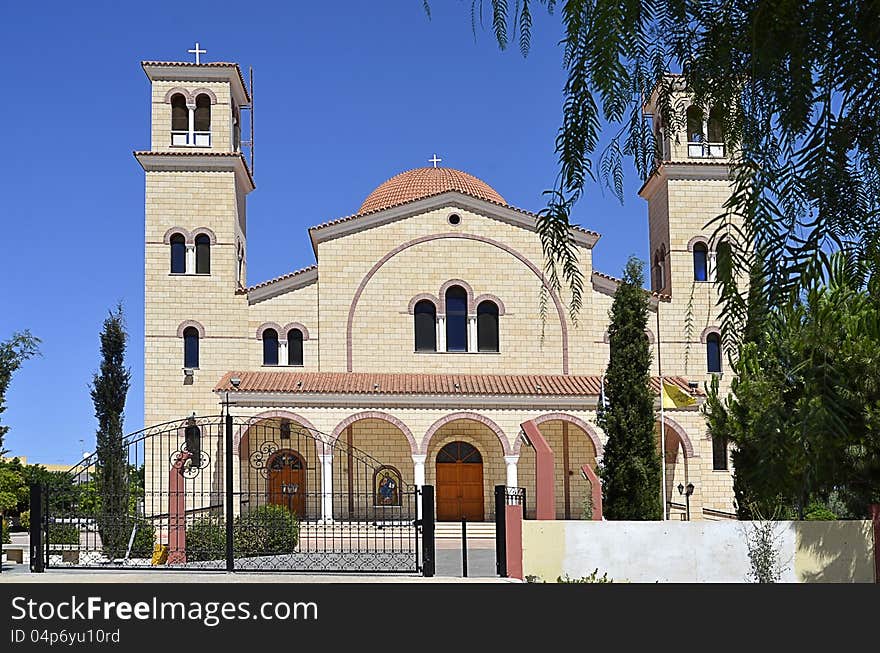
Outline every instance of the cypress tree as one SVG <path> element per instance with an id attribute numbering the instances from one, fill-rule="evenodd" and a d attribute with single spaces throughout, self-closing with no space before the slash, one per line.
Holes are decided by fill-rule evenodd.
<path id="1" fill-rule="evenodd" d="M 626 264 L 622 282 L 615 293 L 610 315 L 609 335 L 610 355 L 604 386 L 608 407 L 600 410 L 598 422 L 608 436 L 600 472 L 603 484 L 603 511 L 609 520 L 659 520 L 662 514 L 661 497 L 661 463 L 654 428 L 655 421 L 654 398 L 649 386 L 651 357 L 645 332 L 648 318 L 648 300 L 643 287 L 643 263 L 632 256 Z"/>
<path id="2" fill-rule="evenodd" d="M 91 387 L 91 395 L 98 424 L 96 451 L 97 461 L 96 480 L 100 504 L 96 517 L 105 555 L 114 558 L 124 556 L 127 546 L 131 521 L 128 517 L 129 492 L 127 474 L 128 470 L 126 451 L 123 438 L 123 415 L 126 398 L 130 383 L 130 372 L 125 366 L 126 333 L 121 303 L 105 320 L 100 337 L 102 358 L 99 371 L 94 375 Z"/>

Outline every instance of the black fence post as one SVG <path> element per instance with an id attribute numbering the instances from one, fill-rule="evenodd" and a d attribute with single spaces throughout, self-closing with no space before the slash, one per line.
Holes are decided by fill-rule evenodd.
<path id="1" fill-rule="evenodd" d="M 30 484 L 30 570 L 34 573 L 43 573 L 45 570 L 45 560 L 42 540 L 43 530 L 43 506 L 42 485 L 38 483 Z"/>
<path id="2" fill-rule="evenodd" d="M 225 426 L 225 492 L 226 552 L 226 571 L 230 572 L 234 571 L 233 528 L 234 515 L 233 510 L 233 418 L 228 412 L 228 405 L 227 410 Z"/>
<path id="3" fill-rule="evenodd" d="M 422 534 L 423 538 L 422 545 L 422 575 L 425 577 L 433 577 L 435 574 L 435 526 L 434 503 L 434 487 L 429 485 L 423 485 L 422 490 Z"/>
<path id="4" fill-rule="evenodd" d="M 506 550 L 506 485 L 497 485 L 495 488 L 495 510 L 496 532 L 496 572 L 501 577 L 507 577 Z"/>
<path id="5" fill-rule="evenodd" d="M 467 522 L 465 518 L 463 518 L 461 523 L 462 529 L 462 577 L 468 577 L 468 559 L 467 536 Z"/>

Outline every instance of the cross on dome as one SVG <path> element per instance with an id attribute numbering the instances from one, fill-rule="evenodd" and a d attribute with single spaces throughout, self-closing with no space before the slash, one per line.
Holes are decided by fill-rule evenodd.
<path id="1" fill-rule="evenodd" d="M 434 168 L 437 168 L 439 163 L 443 160 L 441 158 L 437 157 L 436 153 L 435 153 L 432 158 L 428 160 L 431 164 L 432 163 Z"/>
<path id="2" fill-rule="evenodd" d="M 203 49 L 200 49 L 199 41 L 195 43 L 195 48 L 186 51 L 195 55 L 195 63 L 200 65 L 200 54 L 205 54 L 207 51 Z"/>

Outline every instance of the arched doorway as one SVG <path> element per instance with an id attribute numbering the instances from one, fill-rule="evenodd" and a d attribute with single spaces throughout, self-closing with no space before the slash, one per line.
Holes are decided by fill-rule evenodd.
<path id="1" fill-rule="evenodd" d="M 298 452 L 290 449 L 283 449 L 273 454 L 268 462 L 268 503 L 276 505 L 282 505 L 302 519 L 305 515 L 305 492 L 306 484 L 304 460 Z"/>
<path id="2" fill-rule="evenodd" d="M 484 517 L 483 478 L 483 459 L 477 447 L 462 441 L 454 441 L 443 446 L 438 453 L 436 459 L 436 503 L 437 519 L 441 521 L 457 521 L 464 519 L 471 521 L 482 521 Z"/>

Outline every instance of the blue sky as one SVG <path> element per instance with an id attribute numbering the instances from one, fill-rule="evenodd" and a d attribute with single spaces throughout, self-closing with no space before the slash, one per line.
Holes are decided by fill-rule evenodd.
<path id="1" fill-rule="evenodd" d="M 314 263 L 306 228 L 356 211 L 364 197 L 385 179 L 403 170 L 424 165 L 435 151 L 445 164 L 483 178 L 513 205 L 536 211 L 542 207 L 542 191 L 551 186 L 557 170 L 553 144 L 561 115 L 561 93 L 565 78 L 558 44 L 562 31 L 559 17 L 535 10 L 532 53 L 524 60 L 515 48 L 501 53 L 488 32 L 471 30 L 469 0 L 433 0 L 430 21 L 418 0 L 385 0 L 381 2 L 287 3 L 167 2 L 5 3 L 0 28 L 6 95 L 0 111 L 8 154 L 0 164 L 3 273 L 0 277 L 0 340 L 26 327 L 43 340 L 41 357 L 31 361 L 14 377 L 2 422 L 12 427 L 4 445 L 14 453 L 44 463 L 76 462 L 81 446 L 93 451 L 95 425 L 87 384 L 98 364 L 98 332 L 108 310 L 121 300 L 126 308 L 132 381 L 126 412 L 126 432 L 143 427 L 143 173 L 130 152 L 149 147 L 149 84 L 138 63 L 142 60 L 190 60 L 194 40 L 207 49 L 205 61 L 236 61 L 255 70 L 256 190 L 249 198 L 249 284 Z M 576 222 L 604 234 L 593 254 L 597 269 L 618 275 L 629 255 L 647 256 L 647 208 L 636 193 L 640 180 L 628 170 L 624 205 L 594 184 L 573 212 Z"/>

